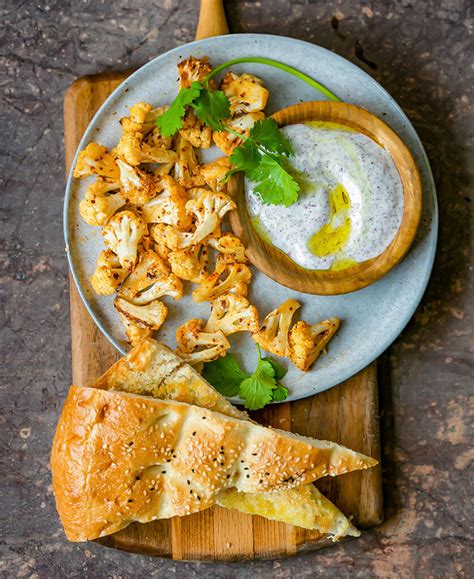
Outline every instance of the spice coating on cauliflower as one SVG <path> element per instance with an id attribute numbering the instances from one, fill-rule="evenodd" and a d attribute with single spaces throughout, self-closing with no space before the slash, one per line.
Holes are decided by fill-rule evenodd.
<path id="1" fill-rule="evenodd" d="M 205 182 L 213 191 L 220 192 L 227 192 L 227 184 L 225 180 L 226 175 L 232 168 L 230 160 L 226 157 L 221 157 L 212 162 L 201 166 L 201 174 Z"/>
<path id="2" fill-rule="evenodd" d="M 174 226 L 181 230 L 187 229 L 191 225 L 191 220 L 186 210 L 187 195 L 185 189 L 169 175 L 165 175 L 159 179 L 161 192 L 153 199 L 144 204 L 141 209 L 141 213 L 143 218 L 146 223 L 162 223 Z"/>
<path id="3" fill-rule="evenodd" d="M 158 300 L 153 301 L 145 305 L 135 305 L 119 297 L 114 302 L 115 308 L 132 323 L 146 329 L 157 330 L 162 326 L 168 314 L 168 310 L 164 303 L 163 303 Z"/>
<path id="4" fill-rule="evenodd" d="M 125 201 L 117 191 L 120 187 L 120 182 L 116 181 L 108 181 L 104 179 L 99 179 L 91 185 L 90 185 L 86 192 L 85 197 L 80 203 L 79 207 L 80 213 L 85 222 L 90 225 L 97 226 L 105 225 L 112 215 L 125 205 Z"/>
<path id="5" fill-rule="evenodd" d="M 205 331 L 205 322 L 200 319 L 191 319 L 177 329 L 176 334 L 176 339 L 178 346 L 176 353 L 184 360 L 190 364 L 194 364 L 211 361 L 225 355 L 226 350 L 230 348 L 230 344 L 221 330 L 210 332 Z"/>
<path id="6" fill-rule="evenodd" d="M 83 150 L 79 153 L 73 173 L 74 178 L 80 178 L 92 175 L 96 175 L 116 181 L 119 180 L 120 172 L 113 156 L 108 152 L 107 147 L 92 142 Z"/>
<path id="7" fill-rule="evenodd" d="M 255 112 L 253 113 L 249 113 L 233 118 L 225 122 L 226 125 L 235 131 L 247 137 L 249 136 L 250 131 L 257 121 L 264 119 L 265 117 L 264 112 Z M 229 155 L 242 143 L 242 139 L 233 134 L 226 131 L 213 131 L 213 139 L 215 143 L 224 154 Z"/>
<path id="8" fill-rule="evenodd" d="M 289 337 L 289 332 L 294 314 L 302 305 L 295 300 L 288 299 L 266 316 L 259 331 L 252 336 L 255 341 L 266 351 L 279 356 L 284 357 L 289 356 L 290 352 Z"/>
<path id="9" fill-rule="evenodd" d="M 339 328 L 340 322 L 339 318 L 333 318 L 311 325 L 308 324 L 304 321 L 299 321 L 294 325 L 289 334 L 290 354 L 290 359 L 302 372 L 307 372 L 311 366 L 316 360 Z"/>
<path id="10" fill-rule="evenodd" d="M 261 111 L 265 108 L 269 96 L 269 92 L 263 85 L 263 81 L 257 77 L 250 74 L 237 75 L 229 71 L 223 78 L 219 87 L 224 93 L 230 101 L 230 110 L 233 116 L 237 114 Z"/>
<path id="11" fill-rule="evenodd" d="M 226 259 L 238 263 L 247 263 L 248 261 L 245 252 L 245 247 L 239 238 L 231 234 L 227 234 L 219 238 L 210 238 L 208 242 L 210 246 L 221 254 Z"/>
<path id="12" fill-rule="evenodd" d="M 199 283 L 207 277 L 207 268 L 209 260 L 208 253 L 208 248 L 202 244 L 201 245 L 193 246 L 189 248 L 179 250 L 171 251 L 168 256 L 171 269 L 175 275 L 181 279 L 190 281 L 194 283 Z"/>
<path id="13" fill-rule="evenodd" d="M 101 295 L 111 295 L 118 289 L 123 282 L 125 278 L 129 275 L 129 271 L 121 267 L 118 257 L 110 250 L 103 250 L 99 255 L 97 262 L 97 267 L 90 279 L 91 284 L 96 294 Z"/>
<path id="14" fill-rule="evenodd" d="M 129 164 L 117 158 L 117 163 L 120 169 L 121 195 L 127 203 L 135 205 L 141 205 L 148 202 L 156 196 L 160 190 L 159 185 L 159 179 L 153 175 L 148 174 L 136 167 Z"/>
<path id="15" fill-rule="evenodd" d="M 106 244 L 118 257 L 122 266 L 127 269 L 132 269 L 137 261 L 138 245 L 142 239 L 148 232 L 145 222 L 131 211 L 125 210 L 114 215 L 103 229 L 102 234 Z"/>
<path id="16" fill-rule="evenodd" d="M 192 56 L 182 61 L 177 65 L 179 77 L 179 88 L 189 88 L 194 81 L 202 81 L 212 70 L 212 68 L 207 57 L 199 59 Z"/>
<path id="17" fill-rule="evenodd" d="M 247 331 L 252 333 L 257 332 L 259 328 L 258 317 L 258 311 L 245 297 L 238 295 L 229 293 L 221 296 L 212 302 L 212 307 L 211 314 L 205 327 L 205 331 L 214 331 L 221 330 L 226 336 L 238 332 Z"/>
<path id="18" fill-rule="evenodd" d="M 245 264 L 237 263 L 230 263 L 220 258 L 219 256 L 216 263 L 215 271 L 211 274 L 203 281 L 199 285 L 192 293 L 193 300 L 198 303 L 205 301 L 212 301 L 224 294 L 231 293 L 246 296 L 248 292 L 248 288 L 252 275 L 250 270 Z"/>

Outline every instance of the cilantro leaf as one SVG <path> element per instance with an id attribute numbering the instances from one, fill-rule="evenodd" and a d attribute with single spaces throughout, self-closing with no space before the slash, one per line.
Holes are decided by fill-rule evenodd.
<path id="1" fill-rule="evenodd" d="M 186 111 L 186 107 L 193 103 L 199 96 L 203 88 L 200 82 L 194 81 L 189 88 L 182 87 L 168 110 L 156 119 L 156 124 L 158 127 L 162 136 L 167 137 L 174 135 L 182 126 L 182 120 Z"/>
<path id="2" fill-rule="evenodd" d="M 205 363 L 202 374 L 204 378 L 218 390 L 222 394 L 226 396 L 235 396 L 239 394 L 239 388 L 242 381 L 249 377 L 241 370 L 235 358 L 232 354 L 228 354 L 224 357 L 221 357 L 214 361 Z"/>
<path id="3" fill-rule="evenodd" d="M 242 381 L 240 385 L 240 395 L 244 402 L 245 409 L 253 410 L 257 410 L 262 408 L 272 400 L 272 391 L 276 388 L 277 384 L 275 380 L 275 372 L 272 365 L 269 361 L 259 358 L 256 370 L 251 376 Z"/>
<path id="4" fill-rule="evenodd" d="M 278 383 L 276 387 L 272 392 L 272 401 L 276 402 L 280 402 L 286 399 L 287 398 L 289 393 L 287 388 L 285 387 L 280 383 Z"/>
<path id="5" fill-rule="evenodd" d="M 264 154 L 257 168 L 253 173 L 252 179 L 258 183 L 253 190 L 258 193 L 265 204 L 283 205 L 287 207 L 298 200 L 299 185 L 295 180 L 284 168 L 279 162 L 269 155 Z"/>
<path id="6" fill-rule="evenodd" d="M 274 370 L 275 374 L 275 379 L 278 381 L 282 379 L 287 373 L 287 370 L 283 364 L 276 360 L 270 357 L 265 357 L 261 359 L 269 362 L 272 366 Z"/>
<path id="7" fill-rule="evenodd" d="M 230 157 L 230 160 L 234 166 L 230 173 L 233 173 L 237 171 L 244 171 L 250 179 L 251 177 L 257 169 L 262 156 L 257 147 L 252 142 L 247 140 L 234 150 Z"/>
<path id="8" fill-rule="evenodd" d="M 192 105 L 195 110 L 196 114 L 201 121 L 214 130 L 218 130 L 222 129 L 222 125 L 221 121 L 231 116 L 230 109 L 230 102 L 224 92 L 218 90 L 212 91 L 205 89 L 199 95 Z"/>
<path id="9" fill-rule="evenodd" d="M 270 152 L 289 156 L 294 154 L 291 144 L 285 136 L 280 130 L 276 121 L 270 118 L 266 118 L 255 123 L 250 132 L 250 138 L 257 142 Z"/>

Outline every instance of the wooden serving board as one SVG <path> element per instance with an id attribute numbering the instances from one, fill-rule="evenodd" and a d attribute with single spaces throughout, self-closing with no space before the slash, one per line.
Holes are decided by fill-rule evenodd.
<path id="1" fill-rule="evenodd" d="M 153 522 L 145 525 L 133 524 L 123 530 L 100 541 L 104 545 L 130 551 L 177 559 L 198 560 L 228 560 L 282 557 L 332 544 L 318 533 L 216 507 L 187 517 Z M 253 417 L 264 424 L 291 430 L 300 434 L 334 441 L 376 458 L 380 458 L 380 446 L 376 367 L 375 363 L 351 379 L 328 391 L 300 401 L 271 406 Z M 71 277 L 70 286 L 73 384 L 89 387 L 119 357 L 118 353 L 97 328 L 87 312 Z M 317 486 L 361 529 L 372 527 L 380 523 L 383 517 L 381 471 L 380 466 L 364 472 L 355 472 L 334 478 L 320 479 Z M 127 73 L 113 73 L 85 77 L 74 82 L 66 94 L 64 104 L 66 167 L 69 171 L 76 149 L 82 135 L 94 114 L 106 97 L 127 77 Z"/>

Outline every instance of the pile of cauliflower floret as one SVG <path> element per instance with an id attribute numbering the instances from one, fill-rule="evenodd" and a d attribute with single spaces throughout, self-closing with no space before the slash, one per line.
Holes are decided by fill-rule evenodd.
<path id="1" fill-rule="evenodd" d="M 166 320 L 168 310 L 162 299 L 166 295 L 178 301 L 183 295 L 183 282 L 196 284 L 191 296 L 195 302 L 210 301 L 211 312 L 208 320 L 191 319 L 177 329 L 178 355 L 191 364 L 210 361 L 224 355 L 230 347 L 228 335 L 247 330 L 265 350 L 279 356 L 287 356 L 303 371 L 307 371 L 337 329 L 339 322 L 335 319 L 310 326 L 301 320 L 290 328 L 293 314 L 301 304 L 290 299 L 268 315 L 260 327 L 257 309 L 246 299 L 252 275 L 241 240 L 222 228 L 224 217 L 237 206 L 228 194 L 224 177 L 232 167 L 228 157 L 224 156 L 208 164 L 199 164 L 197 149 L 211 147 L 212 140 L 227 156 L 241 143 L 239 137 L 225 131 L 214 132 L 198 119 L 191 108 L 186 113 L 182 129 L 173 137 L 164 138 L 154 122 L 168 107 L 153 108 L 150 104 L 141 102 L 131 107 L 129 116 L 121 119 L 122 135 L 116 148 L 112 150 L 93 142 L 80 152 L 74 171 L 76 179 L 95 175 L 96 179 L 88 188 L 80 205 L 81 215 L 88 224 L 101 227 L 106 248 L 99 255 L 96 269 L 89 281 L 98 295 L 116 295 L 114 305 L 120 316 L 129 342 L 134 345 L 160 328 Z M 229 99 L 232 116 L 226 123 L 236 131 L 247 136 L 256 121 L 265 117 L 263 110 L 268 100 L 268 91 L 259 79 L 252 75 L 227 73 L 219 86 Z M 178 65 L 180 87 L 189 87 L 192 82 L 202 80 L 211 70 L 208 60 L 191 57 Z M 210 251 L 215 252 L 215 268 L 210 272 Z"/>

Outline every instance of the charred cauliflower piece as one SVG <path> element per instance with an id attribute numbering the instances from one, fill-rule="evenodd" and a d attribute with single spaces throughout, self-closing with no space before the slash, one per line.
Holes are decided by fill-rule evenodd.
<path id="1" fill-rule="evenodd" d="M 195 219 L 196 223 L 195 238 L 194 243 L 198 243 L 214 232 L 226 214 L 236 208 L 236 205 L 229 196 L 223 193 L 217 193 L 203 189 L 194 199 L 189 200 L 186 204 L 186 212 Z"/>
<path id="2" fill-rule="evenodd" d="M 125 332 L 129 343 L 134 347 L 144 339 L 152 336 L 153 330 L 147 327 L 147 328 L 138 325 L 130 320 L 126 315 L 120 314 L 120 317 L 125 329 Z"/>
<path id="3" fill-rule="evenodd" d="M 114 154 L 132 166 L 137 166 L 143 163 L 148 163 L 165 164 L 177 161 L 178 157 L 176 152 L 166 149 L 161 146 L 149 145 L 144 139 L 144 135 L 139 132 L 125 132 L 122 136 L 117 146 L 114 150 Z"/>
<path id="4" fill-rule="evenodd" d="M 127 163 L 117 158 L 117 163 L 120 169 L 121 193 L 126 202 L 135 205 L 141 205 L 146 203 L 155 197 L 159 191 L 159 180 L 153 175 L 148 174 L 138 168 Z"/>
<path id="5" fill-rule="evenodd" d="M 80 178 L 92 175 L 97 175 L 115 181 L 119 180 L 120 172 L 113 156 L 108 151 L 106 147 L 93 142 L 79 153 L 73 173 L 74 178 Z"/>
<path id="6" fill-rule="evenodd" d="M 153 199 L 143 205 L 141 212 L 143 218 L 146 223 L 162 223 L 174 226 L 182 230 L 186 229 L 190 226 L 191 222 L 190 218 L 186 211 L 186 206 L 187 198 L 185 189 L 169 175 L 164 175 L 160 180 L 161 193 Z"/>
<path id="7" fill-rule="evenodd" d="M 257 309 L 249 303 L 249 301 L 242 296 L 229 293 L 221 296 L 212 302 L 211 314 L 205 327 L 205 331 L 212 332 L 220 330 L 227 336 L 237 332 L 248 331 L 252 333 L 257 332 L 259 328 Z"/>
<path id="8" fill-rule="evenodd" d="M 201 166 L 201 174 L 206 184 L 215 192 L 225 192 L 227 189 L 227 185 L 225 182 L 225 178 L 227 174 L 231 169 L 231 164 L 228 157 L 221 157 L 212 162 Z"/>
<path id="9" fill-rule="evenodd" d="M 168 314 L 168 310 L 164 303 L 156 300 L 144 305 L 139 306 L 128 302 L 122 298 L 118 297 L 114 303 L 115 308 L 132 323 L 144 329 L 158 330 L 164 322 Z"/>
<path id="10" fill-rule="evenodd" d="M 227 234 L 218 238 L 210 238 L 208 244 L 217 251 L 227 260 L 239 263 L 247 263 L 248 261 L 245 252 L 245 247 L 239 238 L 231 234 Z"/>
<path id="11" fill-rule="evenodd" d="M 257 77 L 247 74 L 237 75 L 229 71 L 223 78 L 219 87 L 224 93 L 230 101 L 230 110 L 233 116 L 244 113 L 250 113 L 264 110 L 267 103 L 269 95 L 269 91 L 263 86 L 263 81 Z"/>
<path id="12" fill-rule="evenodd" d="M 82 217 L 88 225 L 99 226 L 104 225 L 110 218 L 114 214 L 125 205 L 125 201 L 117 191 L 120 187 L 120 182 L 116 181 L 110 181 L 103 179 L 99 179 L 91 185 L 90 185 L 86 192 L 85 197 L 80 203 L 79 209 Z"/>
<path id="13" fill-rule="evenodd" d="M 119 292 L 119 296 L 136 305 L 144 305 L 162 297 L 167 294 L 177 300 L 182 297 L 183 289 L 182 282 L 173 274 L 169 270 L 161 258 L 153 250 L 148 250 L 141 255 L 138 265 L 130 275 L 122 286 Z"/>
<path id="14" fill-rule="evenodd" d="M 293 316 L 297 309 L 301 307 L 300 303 L 292 299 L 288 299 L 274 310 L 266 316 L 259 331 L 252 336 L 255 341 L 266 351 L 281 357 L 289 356 L 291 351 L 289 341 L 289 332 Z"/>
<path id="15" fill-rule="evenodd" d="M 200 173 L 199 163 L 198 163 L 194 149 L 191 143 L 178 134 L 175 139 L 175 146 L 177 157 L 175 165 L 174 174 L 177 181 L 184 187 L 188 188 L 204 184 L 204 181 Z"/>
<path id="16" fill-rule="evenodd" d="M 198 303 L 205 301 L 212 301 L 224 294 L 229 293 L 237 294 L 245 297 L 248 292 L 248 285 L 251 279 L 251 271 L 245 264 L 237 263 L 229 263 L 219 257 L 216 263 L 215 271 L 211 274 L 203 281 L 199 285 L 192 293 L 193 300 Z"/>
<path id="17" fill-rule="evenodd" d="M 124 132 L 140 132 L 144 134 L 148 133 L 156 128 L 155 120 L 170 108 L 166 106 L 153 109 L 152 104 L 141 102 L 131 106 L 129 117 L 125 117 L 120 120 L 120 123 Z"/>
<path id="18" fill-rule="evenodd" d="M 151 226 L 149 230 L 152 239 L 154 243 L 153 249 L 160 257 L 168 267 L 170 267 L 168 258 L 171 250 L 166 243 L 166 232 L 168 229 L 170 227 L 162 223 L 158 223 Z"/>
<path id="19" fill-rule="evenodd" d="M 301 370 L 306 372 L 316 360 L 332 338 L 339 327 L 341 321 L 337 318 L 333 318 L 311 325 L 308 324 L 304 321 L 298 321 L 291 330 L 289 335 L 290 355 L 290 360 Z"/>
<path id="20" fill-rule="evenodd" d="M 182 128 L 179 131 L 180 135 L 194 147 L 199 148 L 204 148 L 206 149 L 210 147 L 212 139 L 212 129 L 206 126 L 204 122 L 199 119 L 192 108 L 189 108 L 184 116 Z"/>
<path id="21" fill-rule="evenodd" d="M 266 117 L 263 112 L 256 112 L 252 113 L 249 113 L 233 118 L 225 122 L 226 125 L 241 134 L 248 137 L 251 129 L 257 121 L 261 120 Z M 226 131 L 213 131 L 213 139 L 215 143 L 220 150 L 227 155 L 230 155 L 243 141 L 235 135 Z"/>
<path id="22" fill-rule="evenodd" d="M 207 275 L 207 268 L 209 260 L 207 246 L 201 244 L 184 249 L 169 252 L 168 258 L 172 272 L 181 279 L 190 281 L 194 283 L 200 283 Z"/>
<path id="23" fill-rule="evenodd" d="M 108 222 L 102 231 L 105 243 L 118 257 L 122 266 L 126 269 L 133 269 L 137 260 L 138 246 L 142 239 L 148 232 L 145 222 L 138 216 L 131 211 L 125 210 L 115 214 Z"/>
<path id="24" fill-rule="evenodd" d="M 129 271 L 123 268 L 120 263 L 119 259 L 113 251 L 109 250 L 103 250 L 99 255 L 97 262 L 97 267 L 90 279 L 91 284 L 96 294 L 101 295 L 110 295 L 114 293 L 123 282 L 125 278 L 129 275 Z"/>
<path id="25" fill-rule="evenodd" d="M 182 61 L 177 65 L 179 77 L 179 88 L 189 88 L 194 81 L 202 81 L 212 70 L 207 57 L 199 59 L 192 56 Z"/>
<path id="26" fill-rule="evenodd" d="M 190 364 L 194 364 L 211 361 L 225 355 L 226 350 L 230 348 L 230 344 L 221 330 L 209 332 L 204 330 L 205 322 L 200 319 L 191 319 L 177 329 L 176 334 L 176 339 L 178 346 L 176 353 L 184 360 Z"/>

